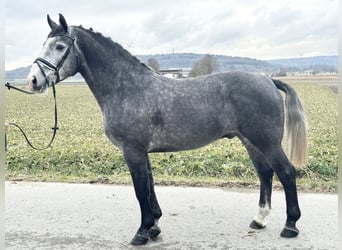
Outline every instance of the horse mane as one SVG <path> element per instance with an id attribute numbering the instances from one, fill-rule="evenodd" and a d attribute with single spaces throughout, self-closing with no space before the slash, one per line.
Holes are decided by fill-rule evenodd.
<path id="1" fill-rule="evenodd" d="M 119 52 L 119 54 L 125 58 L 127 60 L 133 63 L 133 64 L 142 66 L 150 71 L 152 71 L 152 69 L 145 64 L 140 61 L 137 57 L 133 55 L 119 44 L 119 43 L 114 42 L 110 37 L 105 37 L 102 33 L 94 31 L 92 28 L 87 29 L 80 25 L 80 26 L 75 27 L 89 34 L 99 42 L 105 46 Z"/>

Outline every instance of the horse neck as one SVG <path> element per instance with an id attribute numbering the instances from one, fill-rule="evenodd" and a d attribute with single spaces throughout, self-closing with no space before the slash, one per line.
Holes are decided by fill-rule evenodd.
<path id="1" fill-rule="evenodd" d="M 140 63 L 137 59 L 132 56 L 119 45 L 103 37 L 99 38 L 100 35 L 82 29 L 78 32 L 77 45 L 81 53 L 80 66 L 79 71 L 84 78 L 101 107 L 105 102 L 106 96 L 110 95 L 112 99 L 119 95 L 127 92 L 126 89 L 140 89 L 144 88 L 142 78 L 152 73 L 148 68 Z"/>

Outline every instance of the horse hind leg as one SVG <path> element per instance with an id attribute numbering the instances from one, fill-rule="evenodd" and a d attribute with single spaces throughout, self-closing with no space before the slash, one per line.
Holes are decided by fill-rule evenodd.
<path id="1" fill-rule="evenodd" d="M 257 213 L 254 217 L 253 220 L 250 225 L 251 228 L 256 229 L 260 229 L 265 228 L 267 223 L 266 218 L 269 214 L 271 209 L 271 204 L 272 184 L 273 170 L 269 169 L 266 169 L 267 165 L 255 165 L 259 167 L 258 168 L 257 170 L 259 177 L 260 183 L 260 187 L 259 208 Z M 266 166 L 266 167 L 262 167 L 262 166 Z"/>
<path id="2" fill-rule="evenodd" d="M 301 213 L 298 203 L 298 199 L 296 183 L 296 172 L 294 166 L 290 162 L 281 148 L 278 153 L 279 157 L 274 159 L 272 156 L 273 153 L 270 154 L 270 161 L 273 161 L 275 167 L 274 169 L 278 177 L 284 188 L 286 201 L 287 215 L 285 226 L 282 231 L 280 235 L 285 238 L 291 238 L 295 237 L 299 234 L 299 230 L 296 226 L 296 222 L 300 219 Z"/>
<path id="3" fill-rule="evenodd" d="M 250 227 L 254 229 L 261 229 L 265 228 L 267 223 L 266 218 L 269 215 L 271 207 L 272 183 L 273 174 L 274 172 L 266 160 L 262 153 L 247 140 L 247 139 L 240 136 L 240 139 L 246 148 L 249 155 L 259 176 L 260 184 L 259 208 L 257 213 L 250 224 Z"/>
<path id="4" fill-rule="evenodd" d="M 261 130 L 258 137 L 251 136 L 248 140 L 260 151 L 265 158 L 269 165 L 277 175 L 284 188 L 286 201 L 286 209 L 287 217 L 285 225 L 281 233 L 281 237 L 290 238 L 296 237 L 300 233 L 296 226 L 296 222 L 300 219 L 301 214 L 298 202 L 298 198 L 296 184 L 296 172 L 294 167 L 288 159 L 281 147 L 281 144 L 275 140 L 272 141 L 270 136 L 262 135 Z"/>
<path id="5" fill-rule="evenodd" d="M 282 231 L 280 235 L 285 238 L 291 238 L 295 237 L 300 233 L 296 226 L 296 222 L 300 219 L 301 213 L 298 203 L 298 198 L 296 184 L 296 172 L 294 166 L 290 162 L 281 148 L 277 148 L 272 149 L 271 152 L 268 152 L 266 157 L 267 157 L 269 162 L 272 162 L 272 166 L 284 188 L 286 201 L 287 215 L 285 226 Z"/>

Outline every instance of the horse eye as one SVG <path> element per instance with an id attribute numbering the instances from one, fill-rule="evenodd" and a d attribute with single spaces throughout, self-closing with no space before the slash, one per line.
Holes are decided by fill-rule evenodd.
<path id="1" fill-rule="evenodd" d="M 66 47 L 65 46 L 60 44 L 57 44 L 56 49 L 57 50 L 61 51 L 62 50 Z"/>

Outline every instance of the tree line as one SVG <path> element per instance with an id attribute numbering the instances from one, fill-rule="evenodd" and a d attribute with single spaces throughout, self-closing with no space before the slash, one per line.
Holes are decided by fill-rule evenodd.
<path id="1" fill-rule="evenodd" d="M 319 74 L 325 72 L 333 73 L 337 73 L 338 69 L 335 65 L 319 64 L 313 64 L 315 65 L 295 66 L 289 66 L 279 65 L 279 68 L 272 73 L 272 75 L 277 76 L 285 76 L 289 73 L 298 72 L 310 71 L 314 75 Z M 218 67 L 217 59 L 213 55 L 207 54 L 193 64 L 188 76 L 193 77 L 204 75 L 212 74 L 213 72 L 217 71 Z M 160 66 L 157 60 L 153 58 L 149 58 L 147 63 L 149 67 L 150 67 L 156 72 L 160 72 Z M 235 62 L 239 64 L 241 63 L 247 63 L 244 61 L 240 62 L 241 59 L 236 59 L 240 61 Z M 230 68 L 230 70 L 235 70 L 235 66 L 233 64 Z"/>
<path id="2" fill-rule="evenodd" d="M 194 63 L 190 71 L 188 76 L 190 77 L 194 77 L 204 75 L 212 74 L 217 68 L 217 62 L 214 56 L 207 54 L 203 57 L 203 58 Z M 149 58 L 151 59 L 148 59 L 147 65 L 151 68 L 156 72 L 160 72 L 160 66 L 157 60 L 153 58 Z"/>

